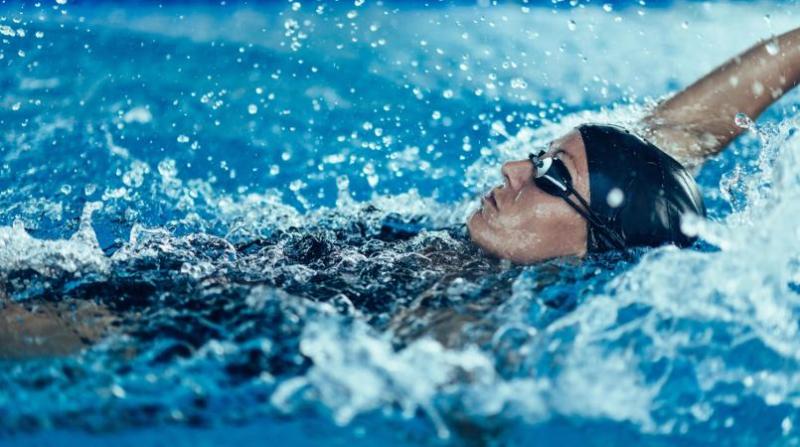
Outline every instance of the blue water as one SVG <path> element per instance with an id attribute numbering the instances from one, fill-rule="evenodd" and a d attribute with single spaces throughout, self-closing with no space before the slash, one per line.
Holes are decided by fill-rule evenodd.
<path id="1" fill-rule="evenodd" d="M 631 260 L 609 255 L 520 267 L 486 258 L 467 242 L 462 225 L 478 194 L 499 181 L 498 166 L 584 121 L 635 122 L 648 108 L 754 42 L 797 25 L 796 3 L 546 2 L 534 4 L 365 2 L 205 3 L 150 5 L 77 2 L 8 3 L 0 8 L 0 125 L 0 296 L 23 304 L 94 302 L 118 316 L 118 323 L 101 340 L 68 357 L 0 361 L 0 444 L 5 445 L 496 445 L 796 445 L 800 403 L 800 226 L 800 150 L 797 91 L 785 96 L 725 152 L 697 171 L 710 219 L 687 224 L 702 237 L 694 248 L 639 250 Z"/>

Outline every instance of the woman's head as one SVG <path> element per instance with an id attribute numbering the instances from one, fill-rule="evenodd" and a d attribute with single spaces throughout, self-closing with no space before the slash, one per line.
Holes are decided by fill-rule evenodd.
<path id="1" fill-rule="evenodd" d="M 676 161 L 650 143 L 619 127 L 602 125 L 583 125 L 551 143 L 543 157 L 560 158 L 574 188 L 563 197 L 543 189 L 542 179 L 536 180 L 536 167 L 528 160 L 508 162 L 502 166 L 504 184 L 494 189 L 483 198 L 481 209 L 470 217 L 468 226 L 472 240 L 490 254 L 519 263 L 530 263 L 549 258 L 637 246 L 655 246 L 670 242 L 685 247 L 695 240 L 680 231 L 680 219 L 686 213 L 705 215 L 702 199 L 691 175 Z M 540 170 L 547 170 L 546 165 L 541 165 Z"/>
<path id="2" fill-rule="evenodd" d="M 555 257 L 584 254 L 587 249 L 587 222 L 562 198 L 548 194 L 534 184 L 534 166 L 528 159 L 506 162 L 501 169 L 504 180 L 503 185 L 496 187 L 481 199 L 481 208 L 469 218 L 467 224 L 472 241 L 492 255 L 519 263 L 530 263 Z M 551 143 L 545 156 L 559 157 L 570 172 L 574 188 L 589 201 L 589 181 L 586 154 L 580 132 L 573 130 Z"/>

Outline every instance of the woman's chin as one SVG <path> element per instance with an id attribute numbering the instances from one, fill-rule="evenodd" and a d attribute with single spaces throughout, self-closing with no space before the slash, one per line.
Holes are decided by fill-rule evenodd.
<path id="1" fill-rule="evenodd" d="M 468 217 L 466 223 L 467 231 L 471 240 L 477 245 L 481 246 L 479 239 L 482 232 L 487 231 L 486 223 L 485 218 L 483 215 L 483 209 L 479 208 Z"/>

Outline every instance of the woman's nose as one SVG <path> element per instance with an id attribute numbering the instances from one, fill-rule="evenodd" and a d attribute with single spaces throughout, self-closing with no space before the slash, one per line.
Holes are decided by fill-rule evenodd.
<path id="1" fill-rule="evenodd" d="M 507 185 L 514 190 L 519 190 L 532 179 L 534 172 L 532 163 L 528 160 L 518 160 L 504 163 L 502 166 L 501 171 Z"/>

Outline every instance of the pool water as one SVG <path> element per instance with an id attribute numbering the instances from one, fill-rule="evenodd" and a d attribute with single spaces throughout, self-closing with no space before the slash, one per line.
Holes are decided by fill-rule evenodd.
<path id="1" fill-rule="evenodd" d="M 587 120 L 632 124 L 661 98 L 676 91 L 754 42 L 797 26 L 796 3 L 550 2 L 518 4 L 377 1 L 153 4 L 60 1 L 3 5 L 0 20 L 0 125 L 0 297 L 25 305 L 48 303 L 74 309 L 91 302 L 115 317 L 105 336 L 73 356 L 0 360 L 0 444 L 5 445 L 511 445 L 797 445 L 800 416 L 800 146 L 797 91 L 785 95 L 725 151 L 697 171 L 710 219 L 684 222 L 701 240 L 690 249 L 663 248 L 547 262 L 525 268 L 487 258 L 469 243 L 463 224 L 481 192 L 500 181 L 499 166 Z"/>

